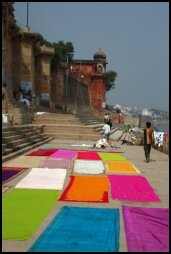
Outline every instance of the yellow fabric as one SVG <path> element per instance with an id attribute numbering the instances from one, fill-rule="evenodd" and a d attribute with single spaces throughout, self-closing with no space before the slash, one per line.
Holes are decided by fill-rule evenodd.
<path id="1" fill-rule="evenodd" d="M 106 162 L 106 164 L 107 172 L 112 173 L 131 173 L 136 174 L 141 172 L 134 166 L 134 165 L 127 161 L 110 161 Z"/>

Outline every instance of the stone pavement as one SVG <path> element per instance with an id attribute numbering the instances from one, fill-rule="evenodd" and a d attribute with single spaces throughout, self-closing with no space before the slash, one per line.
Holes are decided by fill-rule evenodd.
<path id="1" fill-rule="evenodd" d="M 156 150 L 152 148 L 151 153 L 151 159 L 150 163 L 145 163 L 144 151 L 142 146 L 121 145 L 121 142 L 112 142 L 116 147 L 120 147 L 119 151 L 120 150 L 124 152 L 122 155 L 135 165 L 136 168 L 140 170 L 141 174 L 139 175 L 145 176 L 148 181 L 161 201 L 157 203 L 149 202 L 134 202 L 124 201 L 112 200 L 109 194 L 109 203 L 102 203 L 70 202 L 58 201 L 43 222 L 38 228 L 34 235 L 29 239 L 25 241 L 2 240 L 2 252 L 26 252 L 33 243 L 44 230 L 47 226 L 52 220 L 58 211 L 65 205 L 69 206 L 86 207 L 119 208 L 120 210 L 120 252 L 127 252 L 127 248 L 122 213 L 122 205 L 149 207 L 168 208 L 169 206 L 169 156 Z M 48 143 L 43 145 L 42 144 L 41 148 L 60 148 L 77 149 L 84 150 L 88 148 L 88 145 L 93 146 L 94 142 L 87 141 L 57 140 L 53 140 Z M 4 185 L 14 186 L 28 173 L 24 172 L 16 178 L 9 182 Z M 67 185 L 69 181 L 70 172 L 68 172 L 63 190 Z M 9 192 L 7 191 L 2 195 L 5 195 Z M 35 150 L 39 149 L 40 147 L 37 147 Z M 60 194 L 63 192 L 61 190 Z"/>

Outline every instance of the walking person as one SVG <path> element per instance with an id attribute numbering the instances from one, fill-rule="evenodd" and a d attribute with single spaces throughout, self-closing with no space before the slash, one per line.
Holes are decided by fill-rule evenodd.
<path id="1" fill-rule="evenodd" d="M 146 161 L 148 163 L 150 161 L 150 157 L 151 145 L 153 144 L 154 140 L 154 131 L 151 127 L 151 122 L 146 122 L 146 128 L 144 128 L 143 139 L 144 149 Z"/>
<path id="2" fill-rule="evenodd" d="M 105 123 L 103 127 L 104 133 L 104 137 L 109 143 L 110 130 L 111 130 L 109 121 Z"/>

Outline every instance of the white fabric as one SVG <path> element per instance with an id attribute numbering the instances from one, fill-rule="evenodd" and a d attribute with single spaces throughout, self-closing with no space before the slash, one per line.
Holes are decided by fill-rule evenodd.
<path id="1" fill-rule="evenodd" d="M 157 136 L 158 132 L 154 131 L 154 145 L 157 145 L 158 143 Z"/>
<path id="2" fill-rule="evenodd" d="M 77 159 L 79 160 L 75 160 L 74 167 L 74 173 L 87 174 L 102 174 L 105 169 L 105 168 L 102 161 L 85 160 Z"/>
<path id="3" fill-rule="evenodd" d="M 162 146 L 163 144 L 163 138 L 164 132 L 158 132 L 154 131 L 154 144 L 157 145 L 158 145 L 158 147 Z"/>
<path id="4" fill-rule="evenodd" d="M 96 148 L 101 148 L 102 145 L 106 147 L 109 147 L 109 144 L 106 139 L 101 139 L 97 141 L 95 145 Z"/>
<path id="5" fill-rule="evenodd" d="M 32 168 L 28 175 L 27 175 L 14 187 L 16 188 L 20 188 L 39 189 L 49 189 L 62 190 L 66 174 L 66 169 L 62 169 L 58 168 L 57 169 L 41 168 Z"/>
<path id="6" fill-rule="evenodd" d="M 92 145 L 88 145 L 84 144 L 80 145 L 74 144 L 70 146 L 76 146 L 83 147 L 81 146 L 88 147 L 92 147 Z"/>
<path id="7" fill-rule="evenodd" d="M 39 112 L 35 113 L 38 115 L 42 115 L 46 112 Z"/>

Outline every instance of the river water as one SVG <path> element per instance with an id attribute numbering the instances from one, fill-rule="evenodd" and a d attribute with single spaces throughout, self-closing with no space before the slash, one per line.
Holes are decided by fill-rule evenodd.
<path id="1" fill-rule="evenodd" d="M 169 133 L 169 122 L 167 123 L 158 123 L 155 125 L 158 130 L 159 131 L 167 133 Z"/>
<path id="2" fill-rule="evenodd" d="M 167 119 L 161 119 L 153 120 L 149 118 L 144 117 L 142 118 L 141 119 L 141 127 L 143 127 L 144 128 L 146 124 L 145 125 L 146 121 L 150 121 L 152 124 L 152 128 L 155 128 L 153 129 L 157 128 L 158 131 L 166 133 L 169 133 L 169 120 Z"/>

